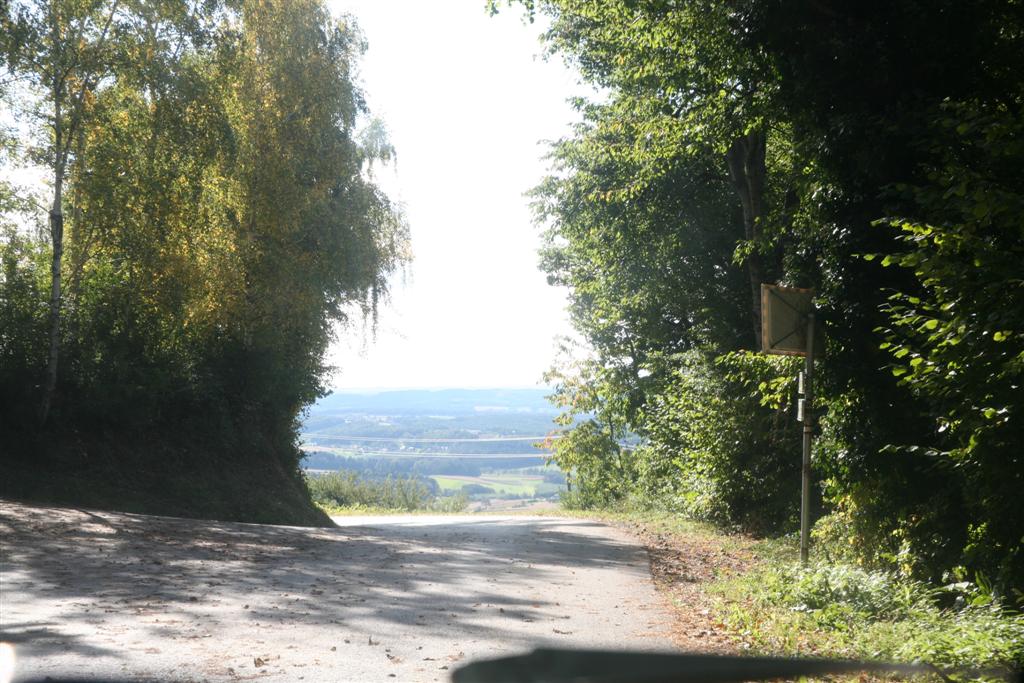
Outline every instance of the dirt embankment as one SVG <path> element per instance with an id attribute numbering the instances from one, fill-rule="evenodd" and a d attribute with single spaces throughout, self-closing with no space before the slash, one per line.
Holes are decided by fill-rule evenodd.
<path id="1" fill-rule="evenodd" d="M 216 442 L 183 429 L 178 434 L 62 433 L 11 432 L 0 428 L 0 448 L 6 451 L 0 461 L 0 497 L 35 504 L 69 506 L 200 519 L 308 526 L 333 526 L 328 517 L 312 503 L 298 467 L 298 454 L 254 432 L 229 442 Z"/>

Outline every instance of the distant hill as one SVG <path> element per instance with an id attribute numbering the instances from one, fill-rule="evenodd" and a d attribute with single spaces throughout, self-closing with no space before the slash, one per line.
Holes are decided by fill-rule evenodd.
<path id="1" fill-rule="evenodd" d="M 310 408 L 310 416 L 345 413 L 389 415 L 477 415 L 490 413 L 554 415 L 559 412 L 544 398 L 551 393 L 551 389 L 447 389 L 429 390 L 414 389 L 374 392 L 335 392 L 320 400 Z"/>
<path id="2" fill-rule="evenodd" d="M 548 389 L 450 389 L 428 390 L 415 389 L 372 392 L 336 392 L 322 399 L 310 408 L 302 427 L 303 449 L 309 453 L 304 466 L 315 469 L 336 469 L 346 466 L 345 458 L 374 459 L 382 462 L 370 464 L 357 462 L 360 468 L 372 467 L 376 472 L 433 474 L 478 474 L 483 469 L 505 469 L 544 465 L 545 453 L 533 445 L 561 428 L 553 421 L 559 411 L 546 400 Z"/>

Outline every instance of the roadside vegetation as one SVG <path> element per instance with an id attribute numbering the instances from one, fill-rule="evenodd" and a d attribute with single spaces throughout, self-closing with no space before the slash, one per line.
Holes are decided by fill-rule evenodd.
<path id="1" fill-rule="evenodd" d="M 373 319 L 388 290 L 388 278 L 408 260 L 407 230 L 401 213 L 374 183 L 369 169 L 392 158 L 382 123 L 373 121 L 355 76 L 366 43 L 352 21 L 335 19 L 321 0 L 124 3 L 13 0 L 0 8 L 0 164 L 0 494 L 53 502 L 110 506 L 162 513 L 299 524 L 324 523 L 302 486 L 297 431 L 300 410 L 324 393 L 325 353 L 338 325 Z M 20 168 L 44 180 L 24 188 L 13 182 Z"/>
<path id="2" fill-rule="evenodd" d="M 638 534 L 649 550 L 653 579 L 673 603 L 679 618 L 675 639 L 684 649 L 761 654 L 925 662 L 936 667 L 974 669 L 956 679 L 999 680 L 1024 666 L 1024 615 L 994 593 L 990 585 L 950 578 L 949 584 L 936 586 L 890 572 L 819 558 L 803 568 L 797 560 L 798 546 L 794 535 L 764 540 L 659 510 L 641 510 L 618 506 L 614 509 L 560 511 L 565 516 L 599 519 L 628 528 Z M 813 553 L 824 553 L 819 544 Z"/>
<path id="3" fill-rule="evenodd" d="M 411 512 L 426 511 L 442 513 L 460 512 L 466 509 L 469 499 L 465 493 L 455 491 L 449 495 L 435 495 L 430 485 L 422 478 L 408 476 L 386 477 L 377 479 L 362 477 L 353 472 L 338 472 L 307 476 L 307 484 L 314 503 L 329 514 L 358 514 L 378 512 Z"/>
<path id="4" fill-rule="evenodd" d="M 540 262 L 551 283 L 568 288 L 572 321 L 584 344 L 567 343 L 548 377 L 563 413 L 564 436 L 551 444 L 555 461 L 569 477 L 565 505 L 582 510 L 658 510 L 763 538 L 785 538 L 799 527 L 800 425 L 796 419 L 798 358 L 767 355 L 762 348 L 761 284 L 811 289 L 824 343 L 814 376 L 813 532 L 820 564 L 805 570 L 769 562 L 725 591 L 734 606 L 728 622 L 754 646 L 791 652 L 817 641 L 825 652 L 955 662 L 1020 664 L 1020 620 L 1024 582 L 1024 448 L 1024 281 L 1020 276 L 1024 198 L 1024 55 L 1018 47 L 1024 23 L 1014 2 L 899 1 L 878 5 L 609 0 L 597 7 L 571 0 L 525 0 L 508 3 L 545 17 L 548 53 L 573 63 L 600 95 L 576 101 L 581 123 L 551 147 L 552 172 L 532 191 L 545 240 Z"/>
<path id="5" fill-rule="evenodd" d="M 923 661 L 940 668 L 960 667 L 979 670 L 974 677 L 995 678 L 1024 668 L 1024 617 L 989 592 L 991 588 L 963 581 L 937 587 L 881 570 L 869 570 L 853 565 L 818 562 L 802 568 L 798 563 L 775 560 L 762 563 L 743 575 L 721 579 L 708 588 L 718 599 L 718 614 L 740 643 L 762 653 L 901 661 Z"/>

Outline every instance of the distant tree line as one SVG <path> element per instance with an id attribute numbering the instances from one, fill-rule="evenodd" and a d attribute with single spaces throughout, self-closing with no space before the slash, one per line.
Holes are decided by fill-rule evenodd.
<path id="1" fill-rule="evenodd" d="M 11 0 L 0 13 L 0 95 L 17 128 L 0 134 L 0 156 L 5 169 L 26 164 L 43 172 L 46 189 L 0 184 L 0 428 L 7 464 L 21 472 L 11 490 L 29 495 L 50 456 L 81 476 L 105 467 L 111 472 L 165 468 L 145 483 L 160 497 L 191 494 L 186 481 L 176 493 L 162 475 L 193 470 L 197 481 L 256 471 L 265 483 L 263 501 L 284 482 L 302 498 L 296 431 L 299 410 L 323 393 L 324 355 L 336 325 L 374 317 L 390 276 L 407 258 L 408 240 L 402 216 L 372 180 L 372 166 L 392 156 L 381 124 L 372 122 L 353 74 L 365 42 L 349 20 L 333 20 L 321 0 L 159 0 L 154 2 Z"/>
<path id="2" fill-rule="evenodd" d="M 539 455 L 536 460 L 524 459 L 510 459 L 428 458 L 418 459 L 413 457 L 390 458 L 385 456 L 363 457 L 347 457 L 321 451 L 310 451 L 302 462 L 303 468 L 317 470 L 343 470 L 355 472 L 368 477 L 385 477 L 391 475 L 441 475 L 480 476 L 481 472 L 502 469 L 514 469 L 526 466 L 543 464 L 544 458 Z"/>
<path id="3" fill-rule="evenodd" d="M 827 343 L 818 378 L 820 430 L 814 468 L 818 486 L 816 538 L 823 549 L 922 578 L 986 577 L 999 591 L 1024 585 L 1024 389 L 1024 53 L 1021 3 L 1004 0 L 869 3 L 661 0 L 524 0 L 523 4 L 550 21 L 543 37 L 550 52 L 572 63 L 601 95 L 575 101 L 582 121 L 551 149 L 552 174 L 533 191 L 538 220 L 547 230 L 541 263 L 551 282 L 569 288 L 572 320 L 591 351 L 568 351 L 550 375 L 567 418 L 593 413 L 555 444 L 556 460 L 572 477 L 571 501 L 584 507 L 638 501 L 769 534 L 795 528 L 798 505 L 799 433 L 793 416 L 795 360 L 760 355 L 760 283 L 814 288 Z M 644 446 L 626 451 L 618 443 L 627 430 L 643 436 Z"/>

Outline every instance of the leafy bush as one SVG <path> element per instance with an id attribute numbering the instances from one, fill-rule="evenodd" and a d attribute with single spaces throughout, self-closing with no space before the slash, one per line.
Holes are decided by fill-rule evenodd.
<path id="1" fill-rule="evenodd" d="M 35 387 L 41 380 L 41 368 L 45 367 L 46 312 L 38 302 L 44 301 L 49 283 L 43 279 L 47 272 L 46 256 L 41 244 L 20 234 L 0 216 L 0 284 L 0 405 L 12 423 L 33 420 L 35 416 Z M 0 208 L 4 207 L 2 194 L 0 194 Z"/>
<path id="2" fill-rule="evenodd" d="M 781 531 L 793 525 L 797 509 L 800 460 L 800 431 L 790 407 L 796 367 L 794 359 L 739 352 L 712 358 L 696 350 L 682 355 L 673 382 L 651 400 L 642 417 L 642 432 L 648 444 L 637 451 L 637 496 L 656 501 L 700 519 L 739 526 L 757 532 Z"/>
<path id="3" fill-rule="evenodd" d="M 931 466 L 948 472 L 959 505 L 943 517 L 940 533 L 954 541 L 955 561 L 990 574 L 1004 588 L 1024 582 L 1024 510 L 1018 495 L 1024 487 L 1024 461 L 1020 449 L 1024 438 L 1024 390 L 1024 280 L 1020 279 L 1024 239 L 1021 217 L 1024 207 L 1024 183 L 1019 168 L 1024 149 L 1024 110 L 971 102 L 944 104 L 920 145 L 931 158 L 926 184 L 895 187 L 913 203 L 901 220 L 891 221 L 899 231 L 900 252 L 885 255 L 881 263 L 912 277 L 911 284 L 891 296 L 885 308 L 889 323 L 878 330 L 886 339 L 880 346 L 892 355 L 892 374 L 929 408 L 935 428 L 912 447 L 928 456 Z M 920 533 L 907 534 L 913 545 L 927 544 Z"/>
<path id="4" fill-rule="evenodd" d="M 461 492 L 468 495 L 494 494 L 495 490 L 492 488 L 484 485 L 472 483 L 462 485 Z"/>
<path id="5" fill-rule="evenodd" d="M 820 565 L 810 568 L 800 568 L 794 565 L 787 565 L 777 570 L 773 581 L 767 582 L 767 600 L 786 605 L 793 609 L 825 615 L 833 611 L 844 612 L 862 618 L 906 618 L 916 609 L 926 606 L 933 593 L 924 584 L 898 579 L 893 575 L 883 572 L 873 572 L 847 565 Z"/>
<path id="6" fill-rule="evenodd" d="M 463 511 L 467 508 L 469 501 L 468 496 L 461 491 L 449 496 L 437 496 L 431 504 L 429 509 L 434 512 L 443 513 L 454 513 Z"/>
<path id="7" fill-rule="evenodd" d="M 566 474 L 567 490 L 562 496 L 562 504 L 568 509 L 587 509 L 611 506 L 626 496 L 633 479 L 630 458 L 617 442 L 614 431 L 596 420 L 591 419 L 578 424 L 553 443 L 553 458 Z"/>
<path id="8" fill-rule="evenodd" d="M 593 509 L 597 507 L 592 498 L 586 491 L 577 488 L 561 492 L 559 498 L 560 505 L 563 509 L 576 511 Z M 599 506 L 603 508 L 608 506 Z"/>

